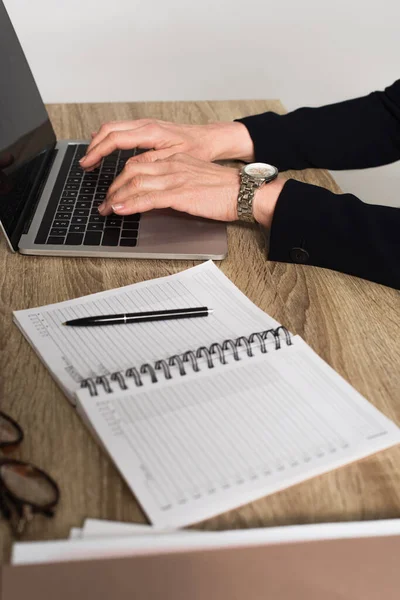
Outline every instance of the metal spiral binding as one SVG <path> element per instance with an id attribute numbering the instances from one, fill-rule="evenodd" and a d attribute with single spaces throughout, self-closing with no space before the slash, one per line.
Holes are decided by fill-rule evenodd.
<path id="1" fill-rule="evenodd" d="M 267 353 L 266 343 L 270 337 L 275 343 L 275 350 L 280 350 L 283 340 L 288 346 L 292 345 L 291 336 L 288 330 L 284 326 L 280 326 L 275 329 L 270 329 L 260 332 L 255 332 L 248 336 L 241 336 L 234 340 L 226 339 L 222 343 L 214 342 L 209 348 L 205 346 L 200 347 L 195 351 L 189 350 L 180 355 L 174 355 L 166 359 L 157 360 L 153 365 L 149 363 L 142 364 L 138 370 L 135 366 L 128 369 L 123 373 L 119 371 L 112 373 L 109 377 L 105 375 L 93 378 L 87 378 L 81 382 L 81 387 L 88 389 L 91 396 L 98 396 L 97 388 L 100 384 L 106 393 L 114 393 L 109 382 L 116 382 L 121 390 L 129 389 L 126 380 L 132 378 L 137 387 L 143 386 L 143 375 L 150 378 L 150 383 L 158 383 L 158 375 L 162 374 L 167 381 L 173 378 L 171 367 L 178 370 L 180 376 L 186 376 L 185 366 L 189 363 L 194 372 L 200 371 L 199 359 L 205 357 L 208 369 L 214 368 L 214 361 L 219 360 L 220 364 L 227 364 L 227 356 L 231 356 L 236 361 L 242 360 L 239 355 L 238 348 L 245 347 L 247 357 L 255 356 L 253 351 L 256 343 L 256 348 L 260 349 L 261 353 Z M 284 339 L 280 338 L 282 332 Z"/>

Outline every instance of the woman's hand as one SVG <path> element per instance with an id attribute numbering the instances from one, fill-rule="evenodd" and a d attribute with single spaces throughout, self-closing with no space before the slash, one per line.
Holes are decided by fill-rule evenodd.
<path id="1" fill-rule="evenodd" d="M 186 154 L 176 154 L 166 159 L 148 163 L 139 163 L 132 159 L 128 160 L 124 169 L 109 188 L 106 199 L 99 207 L 99 212 L 103 215 L 114 213 L 121 215 L 146 212 L 153 209 L 170 208 L 197 216 L 223 221 L 233 221 L 237 219 L 237 200 L 240 184 L 239 170 L 202 161 Z M 256 191 L 253 207 L 256 220 L 267 227 L 271 224 L 273 211 L 283 184 L 282 180 L 278 179 Z"/>
<path id="2" fill-rule="evenodd" d="M 185 153 L 197 158 L 208 161 L 227 159 L 238 159 L 251 162 L 254 157 L 254 146 L 247 129 L 243 124 L 237 122 L 215 123 L 204 125 L 186 125 L 152 119 L 142 119 L 134 121 L 117 121 L 104 124 L 97 133 L 92 134 L 92 141 L 88 148 L 86 156 L 79 162 L 84 169 L 93 169 L 100 163 L 101 159 L 117 149 L 126 149 L 141 148 L 153 150 L 140 154 L 132 159 L 136 162 L 153 162 L 157 160 L 164 159 L 178 153 Z"/>

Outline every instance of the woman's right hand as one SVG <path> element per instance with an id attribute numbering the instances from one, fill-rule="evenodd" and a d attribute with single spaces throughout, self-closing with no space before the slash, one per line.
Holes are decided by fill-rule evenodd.
<path id="1" fill-rule="evenodd" d="M 193 125 L 181 124 L 153 119 L 140 119 L 133 121 L 116 121 L 103 124 L 98 132 L 94 133 L 85 157 L 79 162 L 84 169 L 93 169 L 100 163 L 101 159 L 117 149 L 131 149 L 135 148 L 152 149 L 138 155 L 130 160 L 140 162 L 153 162 L 160 159 L 164 159 L 178 153 L 185 153 L 202 160 L 209 161 L 228 159 L 238 159 L 250 163 L 254 158 L 254 146 L 247 129 L 241 122 L 220 122 L 203 125 Z"/>

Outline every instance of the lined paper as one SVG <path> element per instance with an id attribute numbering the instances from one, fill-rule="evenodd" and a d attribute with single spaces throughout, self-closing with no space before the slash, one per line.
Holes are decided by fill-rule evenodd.
<path id="1" fill-rule="evenodd" d="M 295 337 L 291 346 L 235 361 L 170 381 L 160 381 L 152 387 L 113 394 L 100 393 L 99 398 L 91 398 L 85 389 L 78 393 L 79 408 L 94 428 L 151 521 L 157 527 L 181 527 L 195 523 L 400 442 L 399 428 L 370 404 L 326 364 L 300 338 Z"/>
<path id="2" fill-rule="evenodd" d="M 278 326 L 277 322 L 252 303 L 210 260 L 197 266 L 177 274 L 43 307 L 14 312 L 14 320 L 71 400 L 82 379 L 112 373 L 194 349 L 230 338 Z M 67 320 L 94 315 L 191 307 L 206 306 L 215 310 L 211 316 L 200 318 L 129 324 L 103 327 L 81 328 L 65 327 L 60 324 Z"/>

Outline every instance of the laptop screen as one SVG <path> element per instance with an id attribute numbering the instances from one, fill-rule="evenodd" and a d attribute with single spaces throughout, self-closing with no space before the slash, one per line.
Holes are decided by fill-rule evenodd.
<path id="1" fill-rule="evenodd" d="M 0 203 L 0 223 L 15 250 L 23 228 L 23 224 L 40 182 L 40 176 L 54 146 L 56 139 L 45 108 L 24 54 L 2 1 L 0 0 Z"/>

